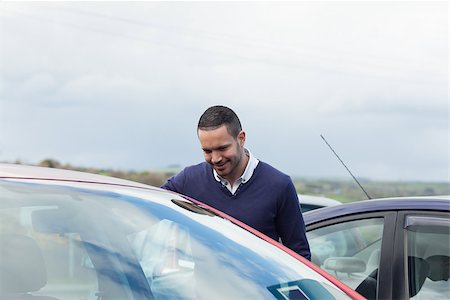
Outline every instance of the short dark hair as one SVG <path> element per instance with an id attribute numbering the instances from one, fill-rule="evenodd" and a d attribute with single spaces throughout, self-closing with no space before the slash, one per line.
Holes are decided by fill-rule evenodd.
<path id="1" fill-rule="evenodd" d="M 200 118 L 198 123 L 197 130 L 213 130 L 225 125 L 229 134 L 236 138 L 241 131 L 242 127 L 239 119 L 235 112 L 231 109 L 227 107 L 219 105 L 217 105 L 209 108 L 204 112 Z"/>

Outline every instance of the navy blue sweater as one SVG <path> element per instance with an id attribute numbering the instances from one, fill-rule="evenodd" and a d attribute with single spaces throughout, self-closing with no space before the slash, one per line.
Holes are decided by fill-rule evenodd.
<path id="1" fill-rule="evenodd" d="M 172 177 L 161 187 L 191 197 L 215 208 L 233 217 L 254 228 L 277 241 L 281 238 L 282 243 L 305 258 L 310 259 L 310 251 L 305 232 L 305 227 L 295 188 L 290 177 L 277 170 L 266 163 L 260 161 L 249 181 L 240 185 L 238 189 L 234 195 L 214 177 L 212 167 L 206 162 L 187 167 L 178 174 Z"/>

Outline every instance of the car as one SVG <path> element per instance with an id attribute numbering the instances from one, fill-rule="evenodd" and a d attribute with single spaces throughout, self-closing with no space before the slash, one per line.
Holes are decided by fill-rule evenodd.
<path id="1" fill-rule="evenodd" d="M 405 197 L 365 200 L 308 212 L 303 214 L 312 255 L 312 261 L 368 299 L 448 299 L 450 292 L 450 224 L 450 196 L 435 196 L 431 197 Z"/>
<path id="2" fill-rule="evenodd" d="M 342 204 L 342 203 L 336 200 L 327 197 L 310 195 L 298 194 L 298 197 L 302 211 L 303 213 L 307 212 L 311 210 L 318 209 L 323 207 L 334 206 Z"/>
<path id="3" fill-rule="evenodd" d="M 93 299 L 97 300 L 160 299 L 364 299 L 360 295 L 307 260 L 255 230 L 224 214 L 197 201 L 169 191 L 130 181 L 80 172 L 0 163 L 0 299 Z"/>

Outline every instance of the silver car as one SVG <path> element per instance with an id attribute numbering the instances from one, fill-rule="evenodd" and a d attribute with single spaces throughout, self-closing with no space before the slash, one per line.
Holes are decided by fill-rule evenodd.
<path id="1" fill-rule="evenodd" d="M 165 299 L 363 299 L 360 295 L 330 275 L 271 239 L 241 223 L 196 201 L 168 191 L 129 181 L 78 172 L 14 165 L 0 164 L 0 299 L 90 299 L 94 300 Z"/>

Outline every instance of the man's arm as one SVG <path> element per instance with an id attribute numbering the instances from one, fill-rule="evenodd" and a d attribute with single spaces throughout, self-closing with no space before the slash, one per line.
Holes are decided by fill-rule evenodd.
<path id="1" fill-rule="evenodd" d="M 160 186 L 161 188 L 175 192 L 182 194 L 185 180 L 185 172 L 184 168 L 181 172 L 176 175 L 173 176 L 167 180 L 164 184 Z"/>
<path id="2" fill-rule="evenodd" d="M 311 256 L 309 245 L 306 235 L 306 230 L 296 190 L 291 180 L 290 181 L 282 196 L 281 201 L 278 206 L 277 221 L 277 228 L 283 244 L 300 255 L 310 260 Z"/>

